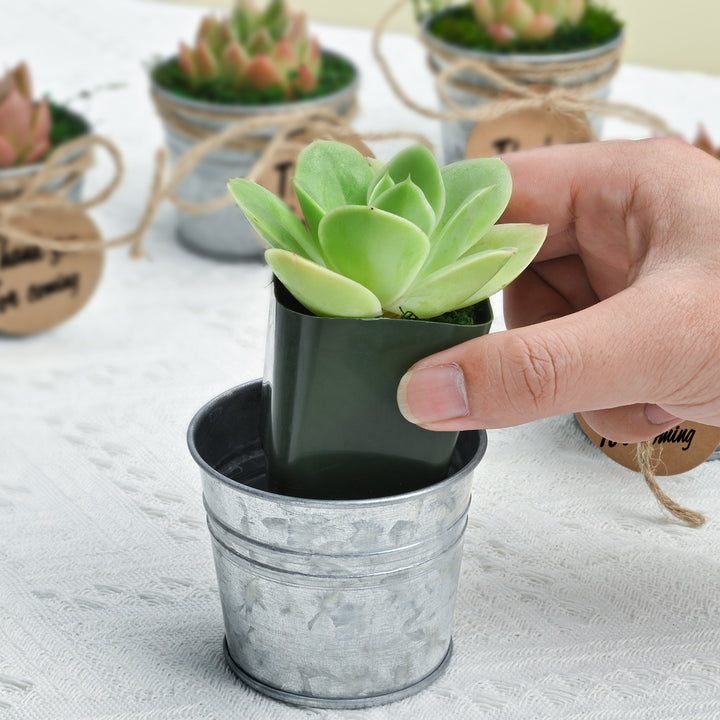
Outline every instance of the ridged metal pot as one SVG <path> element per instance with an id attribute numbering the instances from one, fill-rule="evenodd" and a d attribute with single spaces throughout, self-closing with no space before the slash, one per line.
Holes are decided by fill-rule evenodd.
<path id="1" fill-rule="evenodd" d="M 518 84 L 569 88 L 579 88 L 592 85 L 591 96 L 607 100 L 610 90 L 610 79 L 614 66 L 617 62 L 617 52 L 624 42 L 623 31 L 612 41 L 592 49 L 553 54 L 509 54 L 463 48 L 446 42 L 430 33 L 428 28 L 436 16 L 431 14 L 422 22 L 422 36 L 428 50 L 430 64 L 439 71 L 456 61 L 473 61 L 495 65 L 502 64 L 502 73 Z M 457 83 L 448 83 L 446 87 L 447 95 L 451 101 L 464 108 L 477 106 L 493 101 L 498 89 L 485 77 L 469 69 L 458 72 L 454 77 Z M 445 163 L 450 163 L 465 158 L 469 138 L 476 122 L 465 119 L 442 121 L 442 137 Z M 588 117 L 594 135 L 600 136 L 604 119 L 596 114 Z M 569 69 L 579 64 L 587 65 L 585 69 L 577 72 L 558 71 L 563 65 Z M 604 77 L 608 80 L 595 86 L 598 79 Z M 546 76 L 542 71 L 543 66 L 549 67 Z M 524 70 L 528 65 L 533 69 L 529 72 Z"/>
<path id="2" fill-rule="evenodd" d="M 230 390 L 205 405 L 192 420 L 188 433 L 189 450 L 201 469 L 204 500 L 212 541 L 225 627 L 225 653 L 231 667 L 248 685 L 276 699 L 308 707 L 351 708 L 381 704 L 406 697 L 427 686 L 445 669 L 451 654 L 452 618 L 471 491 L 472 473 L 486 451 L 485 431 L 461 432 L 447 479 L 411 493 L 364 500 L 301 499 L 269 492 L 260 433 L 261 382 L 257 380 Z"/>
<path id="3" fill-rule="evenodd" d="M 277 123 L 270 122 L 262 129 L 252 134 L 253 146 L 242 150 L 225 147 L 213 151 L 204 156 L 180 184 L 176 195 L 182 200 L 197 204 L 207 203 L 225 195 L 227 180 L 236 177 L 246 177 L 260 157 L 263 145 L 269 142 L 292 113 L 315 109 L 326 109 L 343 118 L 353 107 L 359 80 L 359 72 L 355 69 L 355 79 L 343 89 L 325 97 L 288 103 L 260 105 L 225 104 L 191 100 L 169 92 L 153 82 L 152 90 L 161 100 L 172 104 L 173 112 L 182 120 L 214 133 L 219 132 L 236 122 L 268 115 L 277 117 Z M 205 213 L 190 213 L 177 208 L 177 237 L 183 246 L 199 254 L 220 260 L 237 261 L 260 258 L 266 249 L 237 205 L 233 203 L 220 209 Z M 195 147 L 197 141 L 163 120 L 163 126 L 170 159 L 173 164 Z"/>

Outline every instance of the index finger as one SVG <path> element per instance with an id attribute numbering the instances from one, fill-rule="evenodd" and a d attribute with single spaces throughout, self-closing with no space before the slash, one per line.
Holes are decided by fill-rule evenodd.
<path id="1" fill-rule="evenodd" d="M 592 223 L 597 218 L 604 218 L 605 222 L 623 221 L 625 209 L 632 195 L 638 164 L 647 156 L 648 148 L 643 146 L 649 141 L 616 141 L 553 146 L 518 152 L 500 156 L 510 169 L 513 181 L 513 193 L 508 206 L 499 222 L 525 222 L 537 224 L 549 224 L 547 241 L 536 258 L 541 261 L 578 253 L 576 234 L 576 223 L 585 219 Z"/>

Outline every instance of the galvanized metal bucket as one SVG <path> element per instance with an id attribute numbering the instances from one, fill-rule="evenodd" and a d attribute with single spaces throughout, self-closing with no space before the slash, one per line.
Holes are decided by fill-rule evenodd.
<path id="1" fill-rule="evenodd" d="M 440 71 L 454 61 L 465 60 L 494 63 L 500 61 L 513 81 L 523 84 L 531 84 L 569 88 L 585 86 L 610 73 L 615 57 L 613 52 L 625 41 L 623 32 L 610 42 L 595 48 L 579 51 L 554 54 L 503 54 L 467 49 L 442 41 L 427 30 L 434 17 L 430 16 L 423 22 L 422 33 L 429 52 L 429 62 Z M 486 97 L 462 88 L 462 84 L 490 91 L 497 90 L 487 78 L 468 70 L 457 73 L 455 77 L 459 85 L 448 84 L 446 88 L 449 99 L 461 107 L 471 107 L 491 102 L 493 98 L 491 94 Z M 450 163 L 464 158 L 470 134 L 475 124 L 474 120 L 454 120 L 442 122 L 442 137 L 445 163 Z M 584 63 L 608 54 L 607 62 L 598 62 L 584 72 L 574 73 L 558 72 L 548 72 L 547 77 L 534 71 L 530 77 L 523 77 L 522 68 L 527 65 L 536 68 L 565 65 L 569 68 L 579 63 Z M 596 86 L 589 94 L 594 97 L 607 100 L 610 92 L 610 81 Z M 595 135 L 600 136 L 603 124 L 603 116 L 591 114 L 588 119 Z M 518 70 L 511 70 L 515 63 Z"/>
<path id="2" fill-rule="evenodd" d="M 340 91 L 326 97 L 283 104 L 265 105 L 230 105 L 192 100 L 170 93 L 153 82 L 153 92 L 171 103 L 181 119 L 214 132 L 220 132 L 233 123 L 264 115 L 277 116 L 278 120 L 253 134 L 253 139 L 270 141 L 283 123 L 283 118 L 295 112 L 315 108 L 329 109 L 342 118 L 353 105 L 360 77 L 356 69 L 354 81 Z M 187 248 L 199 254 L 221 260 L 238 261 L 261 257 L 266 249 L 240 209 L 234 203 L 209 213 L 190 213 L 177 208 L 177 239 Z M 223 147 L 204 156 L 180 184 L 176 195 L 182 200 L 197 204 L 207 203 L 226 194 L 226 184 L 230 178 L 247 176 L 261 155 L 261 149 L 239 150 Z M 163 122 L 170 159 L 173 164 L 194 147 L 197 142 Z M 204 116 L 198 117 L 197 110 Z M 183 115 L 183 108 L 188 112 Z"/>
<path id="3" fill-rule="evenodd" d="M 445 669 L 451 654 L 452 617 L 471 491 L 472 473 L 486 451 L 485 431 L 461 432 L 448 478 L 439 483 L 407 494 L 364 500 L 316 500 L 277 495 L 267 491 L 264 455 L 260 440 L 261 381 L 257 380 L 225 392 L 204 406 L 192 420 L 188 433 L 189 450 L 201 469 L 205 507 L 212 540 L 226 633 L 225 650 L 229 665 L 250 686 L 272 697 L 295 704 L 316 707 L 352 708 L 377 705 L 406 697 L 427 686 Z"/>

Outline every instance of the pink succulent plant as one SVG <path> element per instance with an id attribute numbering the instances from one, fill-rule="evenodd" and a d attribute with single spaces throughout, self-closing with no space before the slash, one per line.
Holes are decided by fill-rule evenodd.
<path id="1" fill-rule="evenodd" d="M 248 88 L 263 90 L 273 86 L 281 87 L 286 97 L 291 98 L 298 92 L 310 92 L 316 88 L 321 67 L 321 50 L 317 40 L 309 36 L 305 14 L 290 11 L 285 0 L 272 0 L 264 11 L 259 10 L 251 0 L 237 0 L 232 12 L 228 17 L 220 18 L 208 16 L 203 19 L 198 29 L 195 46 L 191 47 L 184 43 L 180 44 L 179 61 L 181 70 L 190 77 L 204 80 L 220 78 L 241 90 Z"/>
<path id="2" fill-rule="evenodd" d="M 476 18 L 494 40 L 499 43 L 504 43 L 518 38 L 534 40 L 543 40 L 553 35 L 560 24 L 567 23 L 574 25 L 580 21 L 585 11 L 586 4 L 585 0 L 473 0 L 473 7 Z"/>
<path id="3" fill-rule="evenodd" d="M 51 113 L 46 99 L 34 103 L 32 96 L 32 85 L 29 69 L 23 61 L 15 68 L 7 72 L 0 80 L 0 168 L 31 164 L 42 159 L 50 147 Z"/>

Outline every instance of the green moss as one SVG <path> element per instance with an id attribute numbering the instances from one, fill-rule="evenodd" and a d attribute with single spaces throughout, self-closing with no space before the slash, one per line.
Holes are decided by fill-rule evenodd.
<path id="1" fill-rule="evenodd" d="M 191 99 L 226 104 L 262 105 L 291 102 L 285 98 L 282 89 L 278 86 L 261 91 L 240 91 L 230 83 L 224 79 L 198 80 L 190 78 L 180 69 L 177 58 L 173 57 L 156 65 L 151 72 L 151 77 L 160 87 L 173 93 Z M 348 86 L 354 79 L 356 74 L 353 65 L 344 58 L 333 53 L 323 52 L 322 68 L 317 88 L 309 93 L 298 93 L 295 100 L 306 100 L 328 96 Z"/>
<path id="2" fill-rule="evenodd" d="M 52 124 L 50 136 L 51 149 L 55 149 L 58 146 L 64 143 L 75 139 L 89 132 L 89 126 L 85 119 L 76 113 L 67 108 L 50 101 L 49 104 L 52 120 Z"/>
<path id="3" fill-rule="evenodd" d="M 476 21 L 470 5 L 454 6 L 438 13 L 427 27 L 431 35 L 448 43 L 469 49 L 510 54 L 515 53 L 536 54 L 570 52 L 594 48 L 611 41 L 617 37 L 622 29 L 622 24 L 608 9 L 589 3 L 583 17 L 577 26 L 562 25 L 552 37 L 542 41 L 518 39 L 507 43 L 500 44 L 493 40 Z"/>
<path id="4" fill-rule="evenodd" d="M 449 311 L 438 316 L 426 320 L 432 322 L 439 322 L 460 325 L 470 325 L 481 324 L 487 322 L 487 311 L 485 307 L 485 302 L 484 300 L 471 306 L 456 310 Z M 415 320 L 420 319 L 411 311 L 403 311 L 401 318 L 407 320 Z"/>

